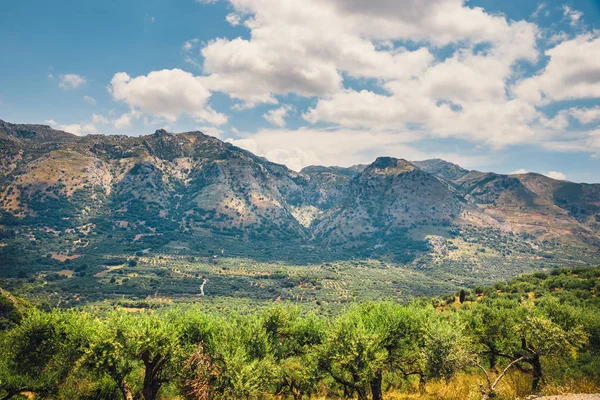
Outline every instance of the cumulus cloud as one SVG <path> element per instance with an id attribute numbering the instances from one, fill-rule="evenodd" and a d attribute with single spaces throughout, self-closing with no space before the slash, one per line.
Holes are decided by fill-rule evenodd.
<path id="1" fill-rule="evenodd" d="M 295 93 L 304 96 L 325 96 L 343 90 L 344 73 L 356 78 L 395 79 L 409 79 L 420 74 L 434 62 L 434 57 L 426 46 L 411 51 L 401 47 L 389 47 L 393 40 L 428 40 L 440 45 L 456 41 L 468 41 L 474 43 L 487 43 L 492 46 L 494 55 L 509 65 L 517 59 L 535 60 L 537 56 L 535 45 L 537 30 L 535 25 L 524 22 L 508 22 L 504 17 L 488 15 L 482 9 L 465 7 L 460 1 L 444 0 L 425 2 L 410 0 L 394 2 L 384 1 L 365 2 L 326 0 L 293 0 L 282 2 L 271 0 L 230 0 L 237 14 L 251 16 L 244 24 L 251 32 L 250 39 L 216 39 L 202 49 L 205 72 L 211 75 L 211 86 L 251 105 L 262 103 L 277 103 L 275 96 Z"/>
<path id="2" fill-rule="evenodd" d="M 522 80 L 515 85 L 513 91 L 518 97 L 535 104 L 546 104 L 553 101 L 592 98 L 600 98 L 600 64 L 597 56 L 600 52 L 600 36 L 593 34 L 581 34 L 570 40 L 564 41 L 544 53 L 549 57 L 548 63 L 541 73 Z"/>
<path id="3" fill-rule="evenodd" d="M 66 90 L 71 90 L 76 89 L 81 86 L 87 83 L 87 79 L 81 75 L 73 74 L 63 74 L 65 75 L 60 75 L 59 86 L 60 87 Z"/>
<path id="4" fill-rule="evenodd" d="M 367 91 L 358 92 L 350 90 L 338 94 L 330 98 L 321 100 L 303 116 L 309 122 L 328 122 L 338 125 L 359 128 L 375 127 L 379 129 L 396 130 L 407 130 L 410 125 L 421 126 L 421 138 L 430 137 L 446 138 L 453 137 L 491 144 L 497 146 L 533 141 L 539 133 L 530 125 L 540 116 L 532 105 L 519 100 L 479 101 L 444 102 L 439 98 L 429 96 L 421 92 L 426 87 L 416 81 L 409 85 L 399 85 L 394 88 L 395 95 L 382 95 Z"/>
<path id="5" fill-rule="evenodd" d="M 207 103 L 211 93 L 206 84 L 206 78 L 197 76 L 179 69 L 153 71 L 148 74 L 132 78 L 126 73 L 122 72 L 115 74 L 108 89 L 115 100 L 123 101 L 133 109 L 137 109 L 144 113 L 173 122 L 177 120 L 182 114 L 186 114 L 198 120 L 202 120 L 215 125 L 221 125 L 227 122 L 227 116 L 212 109 Z"/>
<path id="6" fill-rule="evenodd" d="M 265 119 L 273 125 L 277 126 L 281 128 L 285 127 L 286 124 L 285 119 L 288 115 L 289 112 L 293 110 L 293 107 L 289 105 L 284 105 L 284 106 L 274 109 L 269 110 L 263 117 Z"/>
<path id="7" fill-rule="evenodd" d="M 317 103 L 302 115 L 310 124 L 323 122 L 347 128 L 370 128 L 407 131 L 409 125 L 421 127 L 424 136 L 457 137 L 499 145 L 535 140 L 539 133 L 529 125 L 540 118 L 539 112 L 527 101 L 507 97 L 507 82 L 514 78 L 514 66 L 519 61 L 536 62 L 538 55 L 536 44 L 538 30 L 535 25 L 524 21 L 508 21 L 504 16 L 487 14 L 482 8 L 468 7 L 461 0 L 436 0 L 425 2 L 414 0 L 387 1 L 333 0 L 291 0 L 284 2 L 273 0 L 230 0 L 235 15 L 246 19 L 243 23 L 250 31 L 250 38 L 216 39 L 202 49 L 207 88 L 223 92 L 242 102 L 236 109 L 252 107 L 260 103 L 277 104 L 280 97 L 290 93 L 307 97 L 317 97 Z M 346 78 L 372 80 L 381 90 L 354 90 L 347 85 Z M 436 60 L 433 48 L 451 43 L 457 46 L 454 54 L 442 60 Z M 283 128 L 285 121 L 267 113 L 267 121 Z M 394 42 L 403 40 L 420 43 L 408 49 Z"/>
<path id="8" fill-rule="evenodd" d="M 550 178 L 558 180 L 566 180 L 566 176 L 564 173 L 557 171 L 548 171 L 548 172 L 543 175 L 545 175 Z"/>

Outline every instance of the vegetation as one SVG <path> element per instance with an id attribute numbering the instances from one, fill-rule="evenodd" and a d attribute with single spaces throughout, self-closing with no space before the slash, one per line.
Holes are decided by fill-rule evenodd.
<path id="1" fill-rule="evenodd" d="M 442 398 L 446 399 L 513 398 L 533 393 L 580 389 L 597 390 L 600 386 L 600 297 L 600 268 L 574 268 L 522 276 L 509 282 L 487 287 L 465 288 L 442 298 L 422 298 L 403 304 L 388 301 L 354 304 L 333 318 L 288 304 L 266 307 L 250 313 L 209 313 L 200 311 L 198 306 L 174 306 L 139 312 L 123 307 L 42 310 L 18 300 L 4 292 L 0 298 L 0 400 L 25 396 L 43 399 L 264 399 L 351 398 L 379 400 L 385 398 Z"/>

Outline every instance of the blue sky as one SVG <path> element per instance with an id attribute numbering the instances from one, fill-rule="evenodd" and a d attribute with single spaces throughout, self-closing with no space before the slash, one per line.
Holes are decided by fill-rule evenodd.
<path id="1" fill-rule="evenodd" d="M 381 155 L 418 159 L 440 157 L 474 169 L 502 172 L 533 171 L 575 181 L 600 182 L 600 1 L 542 1 L 378 0 L 215 0 L 41 1 L 5 1 L 0 16 L 0 119 L 17 123 L 45 123 L 80 135 L 91 133 L 142 135 L 163 127 L 175 132 L 199 129 L 296 169 L 310 164 L 345 165 L 369 162 Z"/>

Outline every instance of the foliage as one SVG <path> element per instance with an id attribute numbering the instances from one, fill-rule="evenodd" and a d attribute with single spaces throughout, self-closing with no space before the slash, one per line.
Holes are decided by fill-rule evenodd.
<path id="1" fill-rule="evenodd" d="M 0 398 L 7 399 L 25 392 L 34 393 L 37 398 L 78 398 L 135 399 L 179 398 L 200 399 L 258 399 L 270 397 L 301 399 L 320 396 L 380 400 L 386 391 L 409 392 L 420 390 L 422 396 L 427 396 L 432 387 L 459 387 L 465 376 L 473 376 L 461 393 L 472 393 L 473 384 L 486 385 L 485 396 L 505 392 L 514 384 L 512 393 L 524 394 L 577 382 L 592 388 L 600 386 L 600 320 L 597 314 L 599 269 L 559 270 L 552 274 L 523 276 L 501 285 L 502 289 L 478 288 L 472 300 L 446 302 L 443 298 L 416 300 L 406 304 L 384 301 L 355 304 L 333 319 L 289 305 L 272 306 L 246 313 L 219 314 L 203 312 L 199 307 L 174 306 L 166 309 L 132 312 L 128 309 L 49 310 L 23 309 L 13 323 L 0 333 Z"/>

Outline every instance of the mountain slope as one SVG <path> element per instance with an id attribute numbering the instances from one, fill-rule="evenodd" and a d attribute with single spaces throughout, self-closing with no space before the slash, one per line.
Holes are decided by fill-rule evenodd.
<path id="1" fill-rule="evenodd" d="M 536 174 L 508 175 L 470 171 L 440 159 L 413 162 L 382 156 L 369 165 L 348 168 L 312 166 L 296 172 L 200 132 L 169 133 L 163 130 L 141 137 L 91 135 L 80 137 L 40 125 L 18 125 L 0 122 L 0 233 L 30 247 L 32 252 L 82 252 L 103 249 L 123 248 L 133 252 L 164 247 L 208 251 L 236 246 L 239 254 L 253 255 L 258 247 L 268 252 L 275 248 L 283 258 L 291 252 L 315 251 L 334 252 L 347 248 L 344 257 L 380 257 L 389 252 L 402 261 L 412 259 L 418 254 L 459 251 L 460 257 L 475 250 L 472 243 L 484 248 L 497 247 L 511 237 L 519 251 L 536 252 L 566 243 L 569 252 L 591 253 L 598 249 L 600 210 L 600 186 L 558 181 Z M 466 250 L 453 250 L 457 239 Z"/>
<path id="2" fill-rule="evenodd" d="M 338 243 L 358 238 L 362 236 L 385 235 L 394 231 L 411 228 L 421 225 L 447 225 L 471 222 L 484 225 L 494 225 L 494 221 L 488 218 L 475 207 L 470 205 L 447 183 L 415 166 L 406 160 L 387 157 L 380 157 L 351 181 L 345 199 L 316 227 L 316 234 L 327 241 Z"/>

